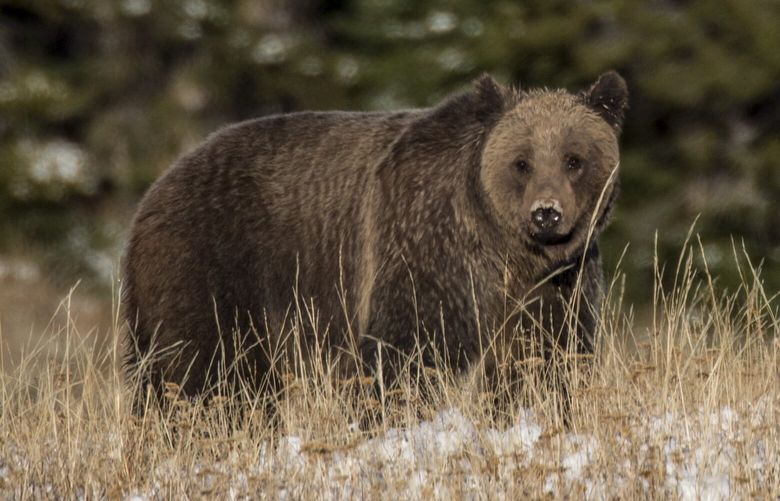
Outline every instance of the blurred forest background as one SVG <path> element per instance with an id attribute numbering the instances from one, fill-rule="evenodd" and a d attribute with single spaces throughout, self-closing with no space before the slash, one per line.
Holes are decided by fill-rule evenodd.
<path id="1" fill-rule="evenodd" d="M 251 117 L 304 109 L 382 110 L 431 105 L 487 70 L 504 82 L 522 86 L 585 87 L 603 70 L 615 68 L 628 80 L 632 99 L 623 139 L 622 194 L 614 222 L 603 239 L 607 264 L 613 268 L 628 243 L 622 269 L 628 273 L 627 298 L 638 303 L 650 301 L 655 232 L 660 259 L 674 260 L 696 215 L 709 267 L 726 287 L 737 282 L 731 242 L 745 246 L 756 263 L 763 262 L 763 276 L 770 293 L 780 288 L 780 4 L 777 0 L 531 1 L 485 0 L 0 0 L 0 321 L 4 326 L 31 313 L 35 303 L 57 297 L 80 279 L 79 292 L 97 298 L 86 316 L 99 318 L 112 286 L 134 207 L 146 188 L 174 159 L 223 124 Z"/>

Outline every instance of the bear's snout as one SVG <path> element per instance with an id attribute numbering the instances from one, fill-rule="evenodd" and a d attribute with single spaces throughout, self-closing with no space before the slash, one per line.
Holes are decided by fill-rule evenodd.
<path id="1" fill-rule="evenodd" d="M 559 202 L 553 199 L 539 200 L 533 204 L 531 210 L 531 220 L 533 224 L 532 235 L 539 241 L 543 243 L 549 243 L 556 240 L 561 236 L 558 228 L 563 218 L 563 211 Z"/>
<path id="2" fill-rule="evenodd" d="M 561 214 L 555 209 L 547 207 L 548 208 L 540 208 L 533 212 L 532 217 L 534 223 L 540 230 L 549 230 L 557 226 L 561 218 Z"/>
<path id="3" fill-rule="evenodd" d="M 563 215 L 563 211 L 558 200 L 553 199 L 537 200 L 531 207 L 531 218 L 535 226 L 540 230 L 547 231 L 554 229 L 562 219 Z"/>

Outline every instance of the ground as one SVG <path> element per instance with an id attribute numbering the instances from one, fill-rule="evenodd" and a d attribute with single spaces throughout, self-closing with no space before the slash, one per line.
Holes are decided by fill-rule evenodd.
<path id="1" fill-rule="evenodd" d="M 534 383 L 534 367 L 527 368 L 527 385 L 512 406 L 511 418 L 497 421 L 485 396 L 442 371 L 425 372 L 423 380 L 387 394 L 384 406 L 359 389 L 372 383 L 361 379 L 340 380 L 325 366 L 289 374 L 286 392 L 275 397 L 278 418 L 271 424 L 263 401 L 253 394 L 215 400 L 209 408 L 180 399 L 171 385 L 164 409 L 150 408 L 142 416 L 131 413 L 133 376 L 121 373 L 122 328 L 83 329 L 94 318 L 84 299 L 65 298 L 51 321 L 30 327 L 27 345 L 14 347 L 22 335 L 1 331 L 4 351 L 0 385 L 0 498 L 52 498 L 165 499 L 176 498 L 399 499 L 636 498 L 727 499 L 780 496 L 780 386 L 778 382 L 780 324 L 776 294 L 764 289 L 757 271 L 744 257 L 739 262 L 744 285 L 733 292 L 719 290 L 710 276 L 693 272 L 693 254 L 687 251 L 675 274 L 660 278 L 655 291 L 656 302 L 646 318 L 638 321 L 612 286 L 603 312 L 598 346 L 590 370 L 576 369 L 570 424 L 565 427 L 545 386 Z M 424 403 L 417 397 L 420 384 L 432 385 L 434 401 Z M 243 406 L 240 420 L 231 410 Z"/>

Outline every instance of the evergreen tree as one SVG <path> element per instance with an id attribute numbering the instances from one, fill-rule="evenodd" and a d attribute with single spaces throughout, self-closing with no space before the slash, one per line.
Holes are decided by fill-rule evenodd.
<path id="1" fill-rule="evenodd" d="M 710 269 L 733 281 L 732 238 L 744 241 L 751 256 L 764 261 L 764 276 L 771 290 L 780 288 L 780 50 L 780 3 L 771 0 L 605 1 L 403 0 L 282 1 L 148 0 L 5 0 L 0 11 L 0 246 L 41 243 L 54 263 L 81 263 L 64 277 L 106 271 L 105 261 L 119 252 L 129 205 L 178 154 L 191 147 L 220 124 L 249 117 L 301 109 L 384 109 L 431 105 L 485 71 L 522 88 L 544 85 L 576 88 L 587 85 L 602 71 L 614 67 L 627 78 L 633 96 L 623 138 L 622 193 L 616 220 L 605 237 L 607 261 L 614 264 L 626 242 L 631 242 L 624 268 L 631 276 L 632 296 L 647 298 L 656 229 L 660 259 L 673 260 L 696 215 Z"/>

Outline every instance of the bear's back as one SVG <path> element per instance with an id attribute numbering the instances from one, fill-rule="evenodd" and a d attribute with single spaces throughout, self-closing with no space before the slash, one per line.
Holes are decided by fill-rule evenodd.
<path id="1" fill-rule="evenodd" d="M 198 353 L 213 353 L 218 329 L 227 333 L 237 323 L 242 330 L 269 320 L 274 330 L 293 306 L 294 288 L 300 299 L 310 303 L 313 299 L 323 325 L 335 326 L 344 320 L 337 287 L 345 284 L 348 302 L 355 301 L 356 264 L 360 253 L 360 218 L 373 168 L 415 112 L 377 113 L 306 112 L 252 120 L 227 127 L 209 137 L 201 146 L 181 158 L 154 184 L 140 204 L 127 249 L 124 286 L 126 315 L 142 353 L 148 351 L 155 331 L 159 331 L 157 341 L 160 347 L 187 340 L 186 358 Z M 195 378 L 189 391 L 203 383 Z"/>

